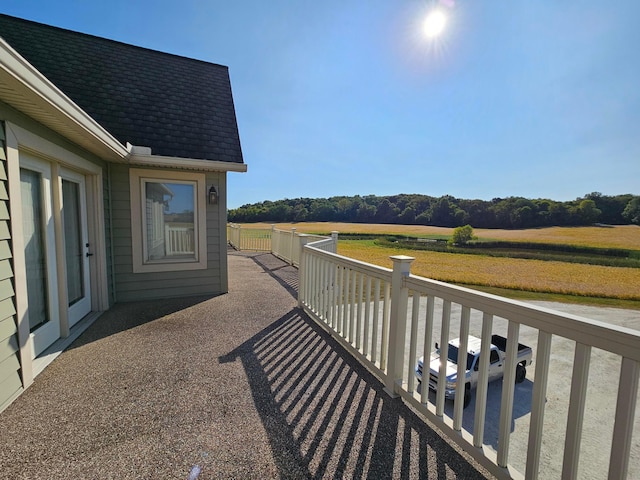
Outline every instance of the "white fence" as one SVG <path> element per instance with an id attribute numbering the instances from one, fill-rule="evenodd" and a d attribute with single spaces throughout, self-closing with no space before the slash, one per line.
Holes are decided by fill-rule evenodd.
<path id="1" fill-rule="evenodd" d="M 315 242 L 315 248 L 335 253 L 337 242 L 337 232 L 332 232 L 331 237 L 317 235 L 297 233 L 295 228 L 284 230 L 277 229 L 273 226 L 269 229 L 253 229 L 234 224 L 228 224 L 227 233 L 229 244 L 237 250 L 254 251 L 266 251 L 271 253 L 292 265 L 298 267 L 303 246 L 310 242 Z"/>
<path id="2" fill-rule="evenodd" d="M 177 255 L 194 254 L 195 250 L 195 245 L 194 228 L 192 227 L 176 226 L 167 224 L 165 227 L 165 246 L 166 250 L 165 254 L 168 256 Z"/>
<path id="3" fill-rule="evenodd" d="M 272 229 L 270 250 L 284 260 L 299 267 L 299 305 L 384 383 L 389 394 L 400 397 L 435 425 L 498 478 L 608 478 L 613 479 L 640 478 L 640 439 L 632 440 L 634 430 L 640 430 L 640 420 L 636 415 L 640 369 L 640 331 L 562 313 L 417 276 L 410 274 L 411 257 L 395 256 L 393 270 L 336 255 L 337 235 L 317 241 L 316 237 Z M 489 355 L 481 355 L 478 384 L 471 405 L 463 410 L 464 383 L 457 382 L 455 402 L 446 402 L 444 385 L 439 384 L 435 394 L 417 383 L 414 370 L 418 357 L 430 358 L 433 343 L 447 344 L 451 338 L 460 337 L 463 352 L 470 333 L 481 337 L 481 351 L 488 352 L 492 334 L 500 330 L 508 336 L 504 382 L 488 382 Z M 517 347 L 525 335 L 534 350 L 534 371 L 527 374 L 528 389 L 515 383 Z M 596 367 L 604 355 L 611 357 L 607 386 L 589 384 L 590 365 Z M 608 449 L 593 452 L 592 437 L 583 442 L 584 418 L 595 419 L 589 427 L 588 436 L 603 435 L 596 427 L 602 426 L 609 438 Z M 230 228 L 229 242 L 236 247 L 245 244 L 241 228 Z M 612 400 L 603 408 L 592 398 L 609 392 Z M 445 381 L 446 363 L 440 361 L 439 382 Z M 548 391 L 549 379 L 557 376 L 552 384 L 563 392 Z M 458 378 L 464 378 L 464 361 L 458 367 Z"/>
<path id="4" fill-rule="evenodd" d="M 579 469 L 582 435 L 592 350 L 601 349 L 617 357 L 619 370 L 609 374 L 619 378 L 612 416 L 596 411 L 597 422 L 613 424 L 610 452 L 596 452 L 596 456 L 609 456 L 603 476 L 613 479 L 633 478 L 640 473 L 636 451 L 632 474 L 628 472 L 632 445 L 632 433 L 638 422 L 635 414 L 640 366 L 640 332 L 557 312 L 412 275 L 409 268 L 413 258 L 401 256 L 393 257 L 394 269 L 390 270 L 319 250 L 312 244 L 305 247 L 300 272 L 299 305 L 338 339 L 342 345 L 383 381 L 389 394 L 400 397 L 434 423 L 486 468 L 500 478 L 602 478 L 587 468 Z M 488 355 L 481 355 L 478 386 L 475 395 L 475 407 L 463 410 L 464 382 L 458 382 L 454 404 L 445 403 L 445 390 L 439 382 L 436 394 L 416 384 L 414 368 L 419 357 L 429 358 L 435 340 L 446 346 L 450 338 L 461 337 L 461 347 L 464 351 L 472 322 L 482 341 L 482 351 L 488 352 L 492 334 L 500 322 L 508 338 L 504 381 L 499 395 L 488 404 Z M 511 438 L 514 433 L 514 413 L 516 357 L 521 328 L 535 330 L 537 339 L 534 355 L 535 369 L 531 391 L 518 392 L 518 402 L 528 393 L 530 405 L 527 427 L 528 431 L 520 449 L 510 449 Z M 558 436 L 557 425 L 549 426 L 544 422 L 548 394 L 547 383 L 553 363 L 551 352 L 552 339 L 567 339 L 575 343 L 573 358 L 568 359 L 569 376 L 565 379 L 570 388 L 565 417 L 566 427 Z M 547 466 L 546 458 L 561 455 L 561 467 Z M 490 430 L 496 431 L 495 448 L 485 444 Z M 439 379 L 445 379 L 446 363 L 440 362 Z M 460 362 L 457 378 L 464 378 L 464 362 Z M 547 450 L 541 474 L 541 451 L 544 446 Z M 487 418 L 493 418 L 497 425 L 486 425 Z M 600 395 L 596 388 L 589 389 L 590 394 Z M 510 464 L 512 456 L 516 458 L 517 468 Z M 498 412 L 492 417 L 489 408 Z M 453 311 L 460 315 L 454 319 Z"/>

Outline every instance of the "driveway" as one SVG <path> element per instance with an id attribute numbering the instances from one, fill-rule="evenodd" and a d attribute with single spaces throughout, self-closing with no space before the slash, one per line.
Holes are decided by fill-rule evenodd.
<path id="1" fill-rule="evenodd" d="M 593 348 L 589 373 L 589 381 L 582 437 L 578 479 L 601 479 L 607 477 L 621 360 L 616 355 Z M 575 342 L 553 336 L 544 423 L 544 437 L 541 449 L 540 478 L 560 478 L 562 465 Z M 534 363 L 528 368 L 525 382 L 516 385 L 513 418 L 511 429 L 509 463 L 521 472 L 525 471 L 532 393 L 535 380 L 535 357 L 539 331 L 522 325 L 520 331 L 520 342 L 533 347 Z M 545 302 L 529 302 L 536 305 L 592 319 L 640 330 L 640 311 Z M 502 380 L 489 384 L 484 443 L 497 450 Z M 640 478 L 640 416 L 637 412 L 628 478 Z M 450 339 L 459 337 L 460 319 L 460 305 L 452 305 Z M 473 432 L 475 401 L 474 393 L 470 406 L 464 410 L 463 429 Z M 482 313 L 472 310 L 470 325 L 470 335 L 481 337 Z M 434 341 L 440 341 L 440 324 L 442 305 L 437 301 L 434 316 Z M 493 332 L 507 336 L 507 323 L 505 319 L 495 318 Z M 453 402 L 447 402 L 446 413 L 453 417 Z M 424 298 L 421 303 L 421 319 L 425 316 L 426 302 Z M 422 339 L 424 324 L 417 337 Z M 431 394 L 431 398 L 435 403 L 435 395 Z M 638 406 L 640 409 L 640 391 Z"/>

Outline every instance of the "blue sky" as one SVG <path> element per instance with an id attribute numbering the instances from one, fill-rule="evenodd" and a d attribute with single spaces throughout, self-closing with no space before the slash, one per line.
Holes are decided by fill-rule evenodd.
<path id="1" fill-rule="evenodd" d="M 435 40 L 427 39 L 421 29 L 427 10 L 438 2 L 431 0 L 220 1 L 210 0 L 154 1 L 111 0 L 107 2 L 2 0 L 0 12 L 141 46 L 229 66 L 247 174 L 229 173 L 229 208 L 265 200 L 302 197 L 411 193 L 486 199 L 510 196 L 570 200 L 596 190 L 608 195 L 640 192 L 640 2 L 632 0 L 603 1 L 515 0 L 440 0 L 448 15 L 447 29 Z"/>

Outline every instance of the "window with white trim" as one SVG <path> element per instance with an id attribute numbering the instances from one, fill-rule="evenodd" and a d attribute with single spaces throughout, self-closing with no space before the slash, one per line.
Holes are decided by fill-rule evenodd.
<path id="1" fill-rule="evenodd" d="M 207 265 L 206 250 L 206 210 L 205 175 L 194 173 L 130 169 L 130 185 L 132 216 L 133 273 L 204 269 Z"/>

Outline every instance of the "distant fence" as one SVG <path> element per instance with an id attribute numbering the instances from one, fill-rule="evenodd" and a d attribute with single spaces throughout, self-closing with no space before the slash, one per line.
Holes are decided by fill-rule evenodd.
<path id="1" fill-rule="evenodd" d="M 227 224 L 227 235 L 229 244 L 237 250 L 246 251 L 262 251 L 271 253 L 292 265 L 299 267 L 303 245 L 313 242 L 315 248 L 336 254 L 338 233 L 333 231 L 330 237 L 310 234 L 298 233 L 295 228 L 288 230 L 276 229 L 274 225 L 269 229 L 261 229 L 249 228 L 236 224 Z"/>

